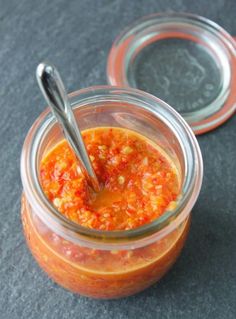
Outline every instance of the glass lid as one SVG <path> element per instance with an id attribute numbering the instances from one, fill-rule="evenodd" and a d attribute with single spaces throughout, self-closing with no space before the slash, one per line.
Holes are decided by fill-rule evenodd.
<path id="1" fill-rule="evenodd" d="M 113 85 L 134 87 L 150 93 L 165 101 L 179 112 L 191 126 L 196 135 L 204 133 L 218 126 L 227 120 L 234 112 L 236 108 L 236 42 L 225 30 L 215 23 L 205 18 L 190 14 L 172 13 L 157 14 L 142 18 L 126 29 L 116 39 L 109 54 L 107 66 L 107 76 L 109 84 Z"/>

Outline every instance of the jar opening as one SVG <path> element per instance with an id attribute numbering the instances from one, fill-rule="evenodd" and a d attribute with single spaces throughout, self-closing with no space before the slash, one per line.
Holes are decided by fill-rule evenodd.
<path id="1" fill-rule="evenodd" d="M 41 159 L 50 149 L 63 138 L 58 125 L 47 109 L 33 125 L 26 138 L 21 156 L 21 172 L 24 189 L 27 199 L 39 217 L 51 228 L 59 233 L 63 232 L 63 236 L 81 242 L 93 241 L 104 244 L 125 243 L 142 239 L 152 240 L 153 235 L 163 236 L 179 223 L 180 224 L 188 215 L 196 200 L 200 190 L 202 179 L 202 160 L 200 150 L 195 137 L 189 127 L 179 114 L 164 102 L 147 93 L 133 89 L 127 89 L 105 86 L 84 89 L 70 94 L 70 100 L 81 130 L 98 126 L 111 126 L 128 128 L 139 132 L 168 150 L 170 156 L 175 157 L 182 174 L 182 183 L 181 196 L 178 201 L 176 209 L 172 211 L 167 211 L 159 218 L 150 223 L 138 228 L 122 231 L 102 231 L 83 227 L 69 220 L 54 208 L 44 194 L 40 185 L 38 174 L 38 170 Z"/>

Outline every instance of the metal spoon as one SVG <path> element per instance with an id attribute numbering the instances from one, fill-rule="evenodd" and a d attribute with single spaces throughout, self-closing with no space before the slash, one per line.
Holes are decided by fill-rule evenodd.
<path id="1" fill-rule="evenodd" d="M 46 101 L 49 105 L 54 115 L 63 129 L 64 136 L 69 143 L 75 154 L 80 165 L 82 173 L 83 173 L 89 184 L 94 190 L 94 191 L 98 192 L 100 189 L 99 183 L 92 166 L 88 155 L 78 126 L 73 113 L 66 91 L 58 71 L 52 64 L 46 63 L 40 63 L 37 68 L 36 73 L 36 77 L 40 88 Z"/>

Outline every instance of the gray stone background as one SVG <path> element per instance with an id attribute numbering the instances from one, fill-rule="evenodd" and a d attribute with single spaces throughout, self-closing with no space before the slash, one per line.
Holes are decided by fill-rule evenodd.
<path id="1" fill-rule="evenodd" d="M 25 245 L 20 219 L 20 197 L 22 189 L 19 170 L 20 152 L 25 135 L 33 122 L 43 110 L 45 105 L 35 80 L 35 68 L 40 61 L 46 58 L 54 62 L 58 67 L 67 84 L 68 92 L 83 87 L 106 83 L 105 71 L 107 55 L 115 36 L 128 24 L 143 15 L 163 11 L 180 11 L 191 12 L 206 16 L 217 22 L 230 32 L 236 35 L 236 1 L 218 0 L 211 1 L 169 0 L 94 0 L 66 1 L 0 0 L 0 7 L 0 142 L 0 181 L 1 185 L 0 204 L 0 319 L 29 318 L 82 318 L 112 318 L 116 319 L 131 318 L 236 318 L 236 278 L 235 274 L 236 256 L 236 210 L 236 181 L 235 177 L 236 165 L 236 117 L 232 118 L 225 124 L 214 131 L 198 138 L 203 154 L 205 165 L 204 181 L 200 197 L 193 211 L 192 225 L 189 237 L 183 252 L 175 266 L 158 284 L 135 296 L 115 301 L 100 301 L 74 295 L 54 284 L 39 268 Z"/>

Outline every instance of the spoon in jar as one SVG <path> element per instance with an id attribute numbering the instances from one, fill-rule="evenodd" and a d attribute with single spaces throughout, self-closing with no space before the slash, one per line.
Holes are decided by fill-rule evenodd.
<path id="1" fill-rule="evenodd" d="M 52 64 L 46 63 L 40 63 L 37 68 L 36 72 L 36 76 L 39 86 L 44 97 L 46 101 L 49 105 L 53 113 L 60 125 L 63 131 L 65 137 L 74 152 L 79 163 L 82 171 L 88 183 L 93 189 L 97 193 L 100 189 L 99 183 L 92 166 L 87 152 L 84 144 L 82 136 L 80 130 L 78 126 L 66 92 L 65 88 L 58 71 Z"/>

